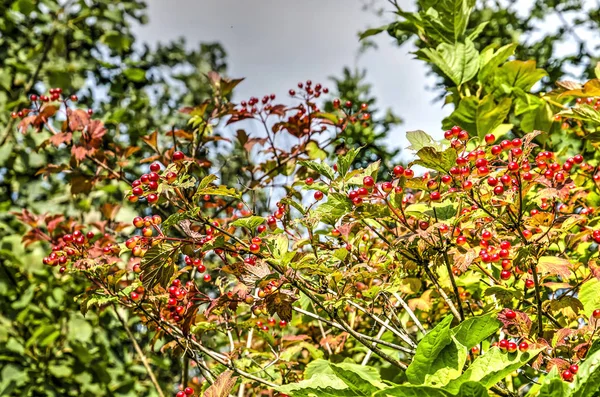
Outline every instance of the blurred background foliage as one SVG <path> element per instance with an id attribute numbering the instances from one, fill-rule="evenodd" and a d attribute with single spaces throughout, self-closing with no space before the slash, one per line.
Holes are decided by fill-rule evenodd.
<path id="1" fill-rule="evenodd" d="M 35 245 L 24 249 L 19 239 L 25 229 L 10 213 L 18 208 L 27 208 L 36 213 L 61 213 L 88 222 L 99 218 L 99 209 L 107 202 L 122 199 L 125 187 L 116 182 L 104 186 L 98 194 L 73 196 L 63 189 L 64 176 L 57 174 L 41 179 L 34 175 L 43 165 L 60 163 L 59 150 L 33 151 L 43 141 L 40 135 L 18 133 L 10 112 L 28 105 L 28 94 L 44 92 L 51 87 L 61 87 L 66 94 L 78 94 L 80 103 L 87 104 L 110 128 L 112 138 L 142 148 L 134 155 L 138 160 L 149 155 L 140 140 L 154 130 L 166 131 L 183 126 L 184 119 L 178 116 L 176 109 L 202 102 L 211 93 L 205 74 L 211 70 L 227 74 L 226 51 L 217 43 L 202 43 L 192 50 L 182 39 L 151 48 L 137 41 L 131 26 L 147 22 L 144 2 L 135 0 L 107 1 L 0 0 L 0 60 L 0 240 L 0 395 L 71 396 L 150 396 L 157 395 L 124 328 L 111 307 L 97 313 L 80 314 L 79 303 L 72 298 L 84 292 L 86 284 L 69 276 L 57 277 L 40 262 L 47 248 Z M 543 84 L 568 77 L 584 80 L 593 75 L 595 45 L 583 33 L 598 30 L 600 8 L 582 0 L 545 0 L 533 2 L 530 16 L 519 11 L 521 2 L 478 1 L 469 23 L 470 30 L 486 23 L 476 44 L 479 50 L 491 44 L 520 43 L 515 54 L 517 59 L 533 59 L 549 73 Z M 402 120 L 390 111 L 378 109 L 364 70 L 352 66 L 332 79 L 331 97 L 325 102 L 325 110 L 331 110 L 333 97 L 369 105 L 373 123 L 352 125 L 330 146 L 328 155 L 353 147 L 364 146 L 357 161 L 360 167 L 379 158 L 388 171 L 398 153 L 384 144 L 389 131 Z M 148 349 L 147 353 L 163 391 L 171 391 L 182 370 L 176 357 L 153 353 Z M 412 40 L 419 49 L 433 44 L 423 42 L 412 25 L 399 18 L 384 28 L 400 45 Z M 160 344 L 151 344 L 144 329 L 132 317 L 127 323 L 142 346 L 150 346 L 158 353 Z M 432 0 L 418 0 L 415 15 L 427 9 Z M 376 2 L 367 6 L 372 9 L 391 11 L 388 3 Z M 439 89 L 450 85 L 432 65 L 432 72 L 439 76 Z M 575 51 L 565 55 L 556 49 L 566 43 Z M 236 158 L 234 146 L 229 154 L 220 153 L 221 159 Z M 227 165 L 232 176 L 241 163 L 232 162 Z M 130 220 L 133 212 L 124 208 L 119 215 Z M 540 32 L 539 26 L 549 22 L 551 28 Z M 139 169 L 131 168 L 126 173 L 139 174 Z"/>

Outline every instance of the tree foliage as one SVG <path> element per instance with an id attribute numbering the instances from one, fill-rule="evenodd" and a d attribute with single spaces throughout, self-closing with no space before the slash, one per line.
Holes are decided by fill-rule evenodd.
<path id="1" fill-rule="evenodd" d="M 157 129 L 112 120 L 110 102 L 105 102 L 97 116 L 64 90 L 42 85 L 28 105 L 19 105 L 8 126 L 10 150 L 37 148 L 44 161 L 21 172 L 36 173 L 58 205 L 42 207 L 11 194 L 11 235 L 21 231 L 24 250 L 45 250 L 44 269 L 55 273 L 63 290 L 38 285 L 5 266 L 10 282 L 0 283 L 16 331 L 0 333 L 0 343 L 13 361 L 30 349 L 33 357 L 47 357 L 43 373 L 66 382 L 50 393 L 115 392 L 107 378 L 79 378 L 83 366 L 112 349 L 76 354 L 78 343 L 91 343 L 91 333 L 109 313 L 139 319 L 138 333 L 129 340 L 147 375 L 134 392 L 160 394 L 160 382 L 152 380 L 153 368 L 182 361 L 182 368 L 170 367 L 172 380 L 186 389 L 177 394 L 331 396 L 595 396 L 598 392 L 600 304 L 597 298 L 599 229 L 597 213 L 600 175 L 596 156 L 600 76 L 581 82 L 559 80 L 554 88 L 540 91 L 536 87 L 549 73 L 534 60 L 518 58 L 518 43 L 486 44 L 485 24 L 473 23 L 473 1 L 422 2 L 416 13 L 399 12 L 402 31 L 417 34 L 421 41 L 416 55 L 445 77 L 445 99 L 454 109 L 443 122 L 444 140 L 436 141 L 423 130 L 406 133 L 414 159 L 408 166 L 383 166 L 387 158 L 368 161 L 373 154 L 384 157 L 393 154 L 377 146 L 387 122 L 371 118 L 372 103 L 360 102 L 368 93 L 357 74 L 337 83 L 338 91 L 359 96 L 322 103 L 328 88 L 310 80 L 299 83 L 284 101 L 270 93 L 234 103 L 231 94 L 242 81 L 211 71 L 206 74 L 207 90 L 191 104 L 182 96 L 152 113 Z M 86 290 L 77 299 L 83 313 L 32 318 L 25 308 L 36 299 L 43 313 L 57 309 L 82 279 Z M 26 392 L 23 369 L 13 362 L 3 368 L 3 390 Z M 5 244 L 1 253 L 17 270 L 27 252 Z M 149 365 L 133 340 L 147 350 L 159 343 L 162 348 Z M 120 70 L 119 77 L 107 77 L 106 85 L 123 77 L 141 83 L 141 72 Z M 78 331 L 63 338 L 52 320 L 57 317 Z M 127 96 L 116 98 L 115 107 L 131 105 Z M 131 117 L 144 118 L 143 107 Z M 334 143 L 346 146 L 333 154 Z M 22 290 L 12 298 L 10 288 Z"/>

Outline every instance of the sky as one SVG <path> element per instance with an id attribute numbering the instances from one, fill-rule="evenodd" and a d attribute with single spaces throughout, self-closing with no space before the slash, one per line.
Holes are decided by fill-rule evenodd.
<path id="1" fill-rule="evenodd" d="M 315 83 L 320 82 L 327 87 L 329 76 L 340 76 L 345 66 L 367 68 L 367 80 L 373 85 L 372 90 L 381 109 L 390 108 L 405 121 L 388 136 L 389 145 L 402 148 L 408 146 L 405 136 L 406 131 L 421 129 L 437 137 L 442 137 L 441 119 L 451 112 L 450 108 L 442 109 L 442 103 L 434 102 L 435 93 L 424 88 L 432 86 L 434 81 L 426 75 L 427 69 L 424 63 L 415 59 L 411 53 L 415 49 L 408 45 L 399 48 L 384 32 L 375 38 L 378 49 L 368 51 L 357 60 L 357 51 L 360 47 L 357 32 L 382 25 L 385 21 L 362 8 L 364 4 L 359 0 L 257 0 L 253 1 L 233 0 L 148 0 L 149 23 L 136 31 L 140 39 L 149 43 L 166 42 L 183 36 L 193 49 L 200 42 L 219 41 L 227 51 L 228 73 L 230 77 L 245 77 L 245 81 L 235 89 L 235 101 L 273 92 L 281 98 L 300 81 L 310 79 Z M 413 1 L 401 0 L 400 4 L 410 10 Z"/>

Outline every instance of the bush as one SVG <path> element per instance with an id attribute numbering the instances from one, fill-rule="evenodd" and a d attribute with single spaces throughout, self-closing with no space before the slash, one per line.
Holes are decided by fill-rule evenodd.
<path id="1" fill-rule="evenodd" d="M 272 93 L 233 104 L 230 94 L 241 81 L 210 72 L 211 98 L 180 110 L 188 125 L 139 137 L 144 149 L 112 133 L 109 125 L 55 87 L 13 115 L 21 132 L 42 137 L 40 147 L 55 154 L 56 163 L 45 164 L 37 173 L 66 181 L 72 197 L 111 198 L 82 216 L 38 215 L 25 208 L 15 216 L 30 227 L 22 239 L 27 245 L 42 242 L 49 248 L 42 262 L 67 280 L 85 277 L 90 286 L 78 300 L 83 312 L 117 306 L 140 318 L 145 345 L 160 341 L 165 356 L 184 358 L 179 396 L 203 393 L 207 396 L 237 395 L 350 396 L 482 396 L 487 395 L 594 396 L 598 391 L 598 344 L 596 334 L 600 321 L 597 210 L 599 198 L 596 154 L 600 75 L 584 84 L 561 80 L 551 92 L 536 93 L 531 88 L 547 74 L 530 60 L 510 60 L 515 44 L 478 51 L 473 43 L 482 29 L 468 30 L 469 6 L 426 13 L 453 34 L 439 36 L 439 26 L 429 20 L 421 35 L 436 34 L 445 42 L 422 40 L 434 46 L 419 49 L 418 56 L 440 69 L 451 82 L 447 101 L 456 107 L 444 123 L 444 140 L 438 142 L 421 130 L 406 133 L 415 160 L 382 173 L 379 160 L 360 168 L 354 165 L 362 148 L 347 146 L 331 165 L 329 147 L 350 129 L 353 135 L 372 124 L 369 106 L 342 98 L 333 100 L 324 112 L 318 99 L 329 90 L 308 80 L 289 90 L 291 103 L 281 103 Z M 149 374 L 153 371 L 139 352 Z"/>

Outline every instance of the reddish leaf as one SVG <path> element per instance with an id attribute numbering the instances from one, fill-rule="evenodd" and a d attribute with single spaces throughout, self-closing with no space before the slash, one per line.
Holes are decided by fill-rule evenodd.
<path id="1" fill-rule="evenodd" d="M 88 125 L 90 121 L 90 115 L 85 111 L 81 109 L 67 109 L 68 123 L 68 127 L 71 132 L 76 131 L 83 131 Z"/>
<path id="2" fill-rule="evenodd" d="M 88 154 L 93 154 L 94 149 L 88 149 L 84 146 L 74 145 L 71 149 L 72 156 L 74 157 L 77 162 L 81 162 L 84 158 L 85 159 Z"/>
<path id="3" fill-rule="evenodd" d="M 33 123 L 36 119 L 36 116 L 27 116 L 22 119 L 18 125 L 18 130 L 23 133 L 24 133 L 28 130 L 29 126 L 33 124 Z"/>
<path id="4" fill-rule="evenodd" d="M 142 137 L 142 140 L 152 148 L 155 150 L 158 150 L 157 141 L 158 137 L 158 133 L 159 132 L 155 131 L 148 136 Z"/>
<path id="5" fill-rule="evenodd" d="M 70 179 L 71 187 L 71 194 L 77 194 L 82 193 L 86 194 L 90 192 L 92 188 L 93 184 L 93 180 L 86 176 L 81 174 L 76 174 L 71 176 L 71 181 Z"/>
<path id="6" fill-rule="evenodd" d="M 53 135 L 49 138 L 49 142 L 53 144 L 56 148 L 57 147 L 64 143 L 65 144 L 70 144 L 72 139 L 72 133 L 68 132 L 63 132 L 65 133 L 58 133 L 54 135 Z"/>
<path id="7" fill-rule="evenodd" d="M 517 317 L 513 319 L 508 319 L 506 316 L 507 308 L 498 314 L 498 320 L 502 322 L 504 330 L 508 335 L 515 337 L 519 337 L 528 336 L 530 332 L 532 324 L 531 320 L 527 314 L 519 311 L 515 311 Z"/>
<path id="8" fill-rule="evenodd" d="M 47 175 L 59 173 L 70 168 L 66 165 L 62 164 L 63 165 L 48 164 L 47 166 L 37 171 L 35 175 L 42 175 L 47 176 Z"/>

